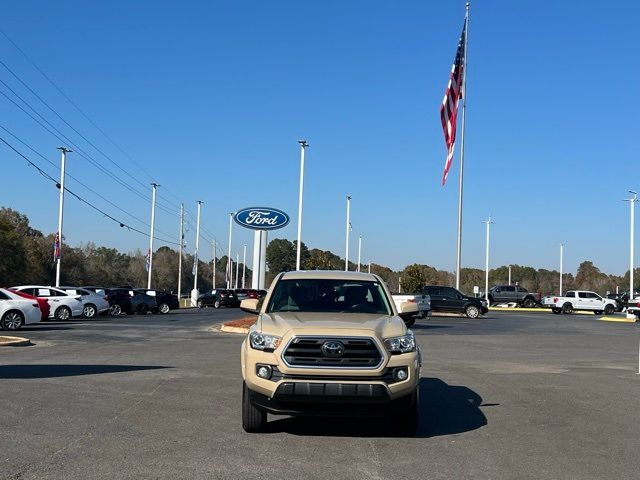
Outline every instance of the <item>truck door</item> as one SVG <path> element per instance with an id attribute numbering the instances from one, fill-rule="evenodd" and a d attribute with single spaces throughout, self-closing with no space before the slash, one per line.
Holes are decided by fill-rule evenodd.
<path id="1" fill-rule="evenodd" d="M 593 309 L 592 302 L 589 292 L 585 292 L 579 291 L 577 297 L 576 301 L 574 304 L 574 308 L 579 309 L 586 309 L 591 310 Z"/>
<path id="2" fill-rule="evenodd" d="M 444 303 L 443 298 L 441 292 L 441 287 L 435 286 L 428 286 L 423 289 L 423 293 L 430 296 L 431 302 L 431 309 L 435 311 L 440 311 L 444 310 Z"/>

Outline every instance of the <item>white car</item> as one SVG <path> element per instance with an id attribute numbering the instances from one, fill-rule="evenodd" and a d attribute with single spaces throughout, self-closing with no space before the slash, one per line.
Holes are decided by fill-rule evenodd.
<path id="1" fill-rule="evenodd" d="M 13 287 L 10 290 L 20 291 L 39 298 L 46 298 L 50 307 L 50 313 L 49 318 L 63 321 L 83 314 L 83 303 L 79 295 L 71 295 L 63 291 L 53 287 L 40 286 L 34 285 L 26 285 Z"/>
<path id="2" fill-rule="evenodd" d="M 604 313 L 608 315 L 614 313 L 617 305 L 615 300 L 603 298 L 595 292 L 587 291 L 569 291 L 563 296 L 548 296 L 543 298 L 541 302 L 543 307 L 551 308 L 553 312 L 557 314 L 562 313 L 569 314 L 573 312 L 582 310 L 587 311 L 592 311 L 598 315 Z"/>
<path id="3" fill-rule="evenodd" d="M 36 299 L 30 300 L 20 296 L 8 290 L 0 288 L 0 329 L 13 331 L 18 330 L 24 325 L 32 324 L 40 322 L 41 318 L 41 312 Z"/>
<path id="4" fill-rule="evenodd" d="M 58 288 L 70 295 L 79 295 L 83 305 L 83 316 L 87 318 L 92 318 L 97 315 L 106 314 L 109 312 L 110 306 L 106 296 L 83 288 L 77 287 L 62 286 Z"/>

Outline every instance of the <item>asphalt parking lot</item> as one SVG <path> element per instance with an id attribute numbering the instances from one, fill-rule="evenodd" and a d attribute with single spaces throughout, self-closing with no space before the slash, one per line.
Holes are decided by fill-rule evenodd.
<path id="1" fill-rule="evenodd" d="M 240 425 L 241 378 L 238 358 L 242 336 L 211 331 L 210 326 L 243 315 L 236 309 L 182 311 L 164 316 L 127 317 L 35 325 L 21 331 L 36 345 L 0 348 L 0 478 L 17 479 L 157 478 L 260 479 L 456 479 L 567 479 L 638 478 L 640 467 L 640 377 L 637 373 L 640 325 L 602 322 L 587 316 L 557 316 L 553 314 L 492 312 L 484 319 L 433 318 L 413 326 L 423 352 L 424 362 L 421 389 L 421 425 L 417 438 L 389 438 L 376 420 L 295 419 L 271 417 L 267 433 L 245 434 Z"/>

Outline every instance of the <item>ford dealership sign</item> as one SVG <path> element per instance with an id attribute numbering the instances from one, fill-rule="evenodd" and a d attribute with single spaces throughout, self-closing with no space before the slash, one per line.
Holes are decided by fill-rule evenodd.
<path id="1" fill-rule="evenodd" d="M 281 228 L 287 225 L 290 220 L 289 216 L 284 212 L 280 210 L 268 207 L 253 207 L 240 210 L 234 215 L 234 220 L 239 224 L 246 228 L 257 230 L 273 230 Z"/>

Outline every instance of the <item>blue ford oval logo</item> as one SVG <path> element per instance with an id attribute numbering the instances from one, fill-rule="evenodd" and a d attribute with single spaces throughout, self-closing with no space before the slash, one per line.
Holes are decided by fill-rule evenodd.
<path id="1" fill-rule="evenodd" d="M 234 220 L 239 224 L 246 228 L 257 230 L 273 230 L 282 228 L 288 224 L 290 220 L 289 216 L 284 212 L 280 210 L 268 207 L 253 207 L 240 210 L 234 215 Z"/>

